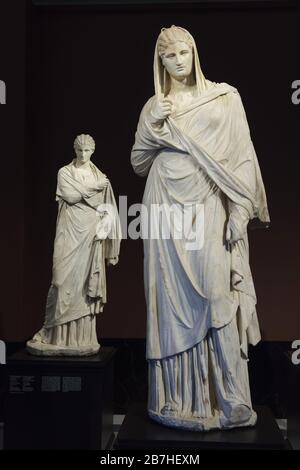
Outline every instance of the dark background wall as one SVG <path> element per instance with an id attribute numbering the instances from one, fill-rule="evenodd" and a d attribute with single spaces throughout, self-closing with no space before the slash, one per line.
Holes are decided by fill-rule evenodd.
<path id="1" fill-rule="evenodd" d="M 10 341 L 19 341 L 28 338 L 42 325 L 45 301 L 51 278 L 52 256 L 57 206 L 55 200 L 56 176 L 58 169 L 73 158 L 72 142 L 78 133 L 90 133 L 96 139 L 96 152 L 93 160 L 110 178 L 117 198 L 121 195 L 128 195 L 128 205 L 141 201 L 145 182 L 133 173 L 129 160 L 139 113 L 144 103 L 153 93 L 152 61 L 156 38 L 161 28 L 174 24 L 186 27 L 195 38 L 204 73 L 210 80 L 229 83 L 237 87 L 241 93 L 266 186 L 272 223 L 270 230 L 259 230 L 250 233 L 251 264 L 258 297 L 258 311 L 264 339 L 284 341 L 299 338 L 300 324 L 298 301 L 299 271 L 297 265 L 299 254 L 298 188 L 299 122 L 300 105 L 293 105 L 291 83 L 300 77 L 297 47 L 300 10 L 285 1 L 285 6 L 261 7 L 259 2 L 244 2 L 231 2 L 231 7 L 220 6 L 201 7 L 181 6 L 89 7 L 34 7 L 28 16 L 27 65 L 27 151 L 18 157 L 18 168 L 25 168 L 24 179 L 21 174 L 17 190 L 20 199 L 24 183 L 24 226 L 16 209 L 16 200 L 6 197 L 8 220 L 13 220 L 7 247 L 2 250 L 4 259 L 13 263 L 6 281 L 0 323 L 0 338 Z M 119 266 L 108 270 L 108 303 L 98 323 L 100 338 L 144 338 L 146 318 L 142 273 L 143 252 L 141 241 L 123 240 Z M 14 126 L 13 121 L 5 133 L 17 148 L 21 143 L 20 133 L 13 132 Z M 20 116 L 15 116 L 16 126 Z"/>
<path id="2" fill-rule="evenodd" d="M 27 321 L 25 317 L 23 293 L 24 241 L 24 195 L 25 115 L 25 109 L 26 45 L 25 41 L 26 37 L 25 20 L 26 8 L 25 1 L 19 1 L 17 7 L 13 1 L 3 0 L 0 4 L 0 80 L 4 81 L 6 86 L 6 104 L 0 105 L 0 133 L 1 187 L 0 209 L 1 243 L 0 288 L 1 301 L 0 306 L 0 339 L 22 338 L 26 329 Z"/>

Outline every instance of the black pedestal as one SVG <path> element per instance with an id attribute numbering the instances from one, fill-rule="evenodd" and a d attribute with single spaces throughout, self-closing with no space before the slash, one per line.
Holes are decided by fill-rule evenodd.
<path id="1" fill-rule="evenodd" d="M 7 365 L 5 408 L 4 449 L 106 449 L 111 442 L 113 434 L 113 359 L 115 351 L 113 348 L 102 348 L 97 355 L 88 357 L 57 357 L 52 358 L 31 356 L 24 349 L 8 358 Z"/>
<path id="2" fill-rule="evenodd" d="M 117 449 L 175 449 L 179 450 L 186 449 L 192 450 L 209 449 L 285 449 L 284 440 L 273 416 L 267 407 L 257 407 L 258 421 L 255 427 L 249 428 L 237 428 L 232 430 L 201 432 L 184 431 L 165 427 L 151 421 L 146 412 L 146 405 L 140 404 L 133 407 L 126 416 L 119 432 L 115 447 Z"/>
<path id="3" fill-rule="evenodd" d="M 281 400 L 287 420 L 287 436 L 293 450 L 300 450 L 300 364 L 294 364 L 292 358 L 295 350 L 278 347 L 276 353 L 275 359 L 278 366 L 277 371 L 278 376 L 277 381 L 278 388 Z"/>

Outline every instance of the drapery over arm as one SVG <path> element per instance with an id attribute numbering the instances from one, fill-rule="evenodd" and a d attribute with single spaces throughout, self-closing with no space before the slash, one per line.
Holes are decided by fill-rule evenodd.
<path id="1" fill-rule="evenodd" d="M 142 112 L 131 157 L 132 164 L 136 172 L 143 176 L 147 175 L 157 151 L 162 148 L 171 148 L 188 153 L 196 160 L 199 165 L 227 196 L 232 203 L 242 207 L 250 219 L 257 218 L 266 225 L 269 223 L 269 217 L 264 187 L 257 159 L 251 138 L 247 121 L 242 103 L 238 92 L 231 90 L 228 94 L 228 115 L 231 120 L 231 125 L 227 129 L 224 136 L 234 149 L 234 158 L 230 158 L 226 166 L 218 162 L 214 155 L 210 155 L 200 143 L 196 142 L 179 128 L 171 117 L 166 118 L 161 126 L 151 125 L 151 98 L 146 104 Z"/>
<path id="2" fill-rule="evenodd" d="M 252 214 L 245 211 L 243 207 L 236 202 L 230 199 L 228 204 L 229 208 L 229 212 L 238 216 L 243 220 L 255 219 L 259 220 L 261 226 L 268 226 L 270 220 L 267 205 L 265 190 L 257 157 L 251 137 L 246 115 L 240 95 L 236 90 L 231 96 L 231 110 L 233 126 L 232 127 L 232 139 L 238 150 L 235 155 L 234 159 L 230 160 L 228 166 L 230 170 L 238 178 L 254 197 L 256 209 Z"/>
<path id="3" fill-rule="evenodd" d="M 120 220 L 111 184 L 109 183 L 105 189 L 103 195 L 102 203 L 96 208 L 100 213 L 100 218 L 99 225 L 96 229 L 96 241 L 94 241 L 94 251 L 91 269 L 89 277 L 89 296 L 95 298 L 102 295 L 100 294 L 105 291 L 105 299 L 106 297 L 106 289 L 103 289 L 103 277 L 105 274 L 103 267 L 104 260 L 111 265 L 116 265 L 119 259 L 120 245 L 122 236 Z M 106 231 L 102 224 L 107 224 L 110 228 Z"/>
<path id="4" fill-rule="evenodd" d="M 110 231 L 107 237 L 104 242 L 104 255 L 105 259 L 109 260 L 110 264 L 117 264 L 120 250 L 120 245 L 122 237 L 122 233 L 120 220 L 115 199 L 113 191 L 110 182 L 105 191 L 104 197 L 104 201 L 108 208 L 108 215 L 110 219 Z"/>
<path id="5" fill-rule="evenodd" d="M 196 140 L 185 131 L 177 126 L 176 119 L 169 116 L 159 125 L 151 123 L 151 99 L 145 106 L 142 112 L 134 146 L 131 157 L 133 166 L 137 173 L 143 175 L 147 174 L 159 149 L 168 148 L 189 154 L 196 162 L 199 167 L 205 172 L 227 197 L 230 212 L 236 212 L 240 218 L 259 220 L 266 227 L 269 223 L 269 217 L 264 187 L 255 151 L 251 139 L 248 125 L 241 99 L 236 89 L 229 86 L 221 86 L 219 96 L 216 88 L 212 99 L 216 99 L 216 108 L 221 115 L 220 124 L 218 128 L 211 126 L 211 132 L 216 133 L 215 138 L 224 145 L 218 145 L 222 150 L 221 154 L 210 153 L 203 145 L 201 137 Z M 249 262 L 247 232 L 244 237 L 236 242 L 231 248 L 231 258 L 232 288 L 239 292 L 240 304 L 238 316 L 238 325 L 243 354 L 247 356 L 247 343 L 256 344 L 260 337 L 255 307 L 256 297 Z M 193 110 L 199 105 L 195 102 Z M 203 100 L 204 104 L 209 100 Z"/>
<path id="6" fill-rule="evenodd" d="M 74 179 L 70 174 L 70 172 L 65 166 L 59 170 L 58 174 L 56 196 L 56 200 L 62 199 L 69 204 L 75 204 L 79 202 L 85 198 L 89 198 L 96 194 L 96 188 L 87 188 L 79 182 Z"/>
<path id="7" fill-rule="evenodd" d="M 170 140 L 171 135 L 165 120 L 159 121 L 152 116 L 151 112 L 151 108 L 154 98 L 152 96 L 144 106 L 141 112 L 137 129 L 135 136 L 135 142 L 132 149 L 131 156 L 131 163 L 136 174 L 143 177 L 147 175 L 156 156 L 159 150 L 165 147 L 173 148 L 177 149 L 180 144 L 178 141 L 176 146 L 173 145 Z M 164 139 L 167 139 L 168 143 L 164 143 Z"/>

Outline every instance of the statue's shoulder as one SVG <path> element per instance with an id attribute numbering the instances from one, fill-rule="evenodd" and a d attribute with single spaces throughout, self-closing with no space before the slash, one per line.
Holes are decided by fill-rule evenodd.
<path id="1" fill-rule="evenodd" d="M 238 108 L 243 107 L 243 102 L 238 89 L 235 87 L 225 82 L 221 82 L 223 83 L 218 83 L 216 84 L 220 90 L 220 94 L 226 94 L 228 104 L 234 107 Z"/>
<path id="2" fill-rule="evenodd" d="M 148 100 L 145 105 L 145 106 L 147 105 L 151 106 L 151 105 L 156 98 L 156 95 L 152 95 Z"/>
<path id="3" fill-rule="evenodd" d="M 225 82 L 219 82 L 221 83 L 215 82 L 213 82 L 213 86 L 214 86 L 221 91 L 225 92 L 229 94 L 235 94 L 239 95 L 237 88 Z"/>
<path id="4" fill-rule="evenodd" d="M 73 165 L 73 160 L 72 162 L 67 165 L 66 165 L 62 167 L 58 170 L 58 176 L 63 176 L 71 173 L 71 169 Z"/>
<path id="5" fill-rule="evenodd" d="M 145 113 L 148 113 L 150 110 L 154 100 L 155 100 L 155 95 L 154 95 L 150 97 L 146 102 L 143 107 L 141 111 L 141 115 Z"/>
<path id="6" fill-rule="evenodd" d="M 89 162 L 91 170 L 95 173 L 100 176 L 104 175 L 104 173 L 91 161 Z"/>

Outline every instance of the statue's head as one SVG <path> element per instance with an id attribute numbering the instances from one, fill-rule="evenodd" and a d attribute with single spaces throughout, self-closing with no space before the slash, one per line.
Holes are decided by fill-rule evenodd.
<path id="1" fill-rule="evenodd" d="M 202 72 L 196 44 L 192 35 L 184 28 L 176 26 L 172 26 L 169 28 L 163 28 L 158 37 L 156 44 L 154 58 L 154 79 L 155 93 L 158 98 L 162 98 L 163 96 L 167 96 L 171 88 L 171 77 L 181 81 L 187 78 L 186 83 L 190 85 L 196 85 L 197 94 L 200 95 L 209 86 Z"/>
<path id="2" fill-rule="evenodd" d="M 89 135 L 87 134 L 82 134 L 78 136 L 77 136 L 74 142 L 74 148 L 76 155 L 77 158 L 80 163 L 85 163 L 90 160 L 91 157 L 95 150 L 95 142 L 93 138 Z"/>
<path id="3" fill-rule="evenodd" d="M 164 67 L 171 77 L 180 80 L 190 76 L 193 70 L 193 59 L 194 55 L 193 46 L 193 40 L 190 34 L 184 29 L 176 26 L 172 26 L 169 28 L 164 28 L 162 29 L 157 41 L 158 52 Z"/>

